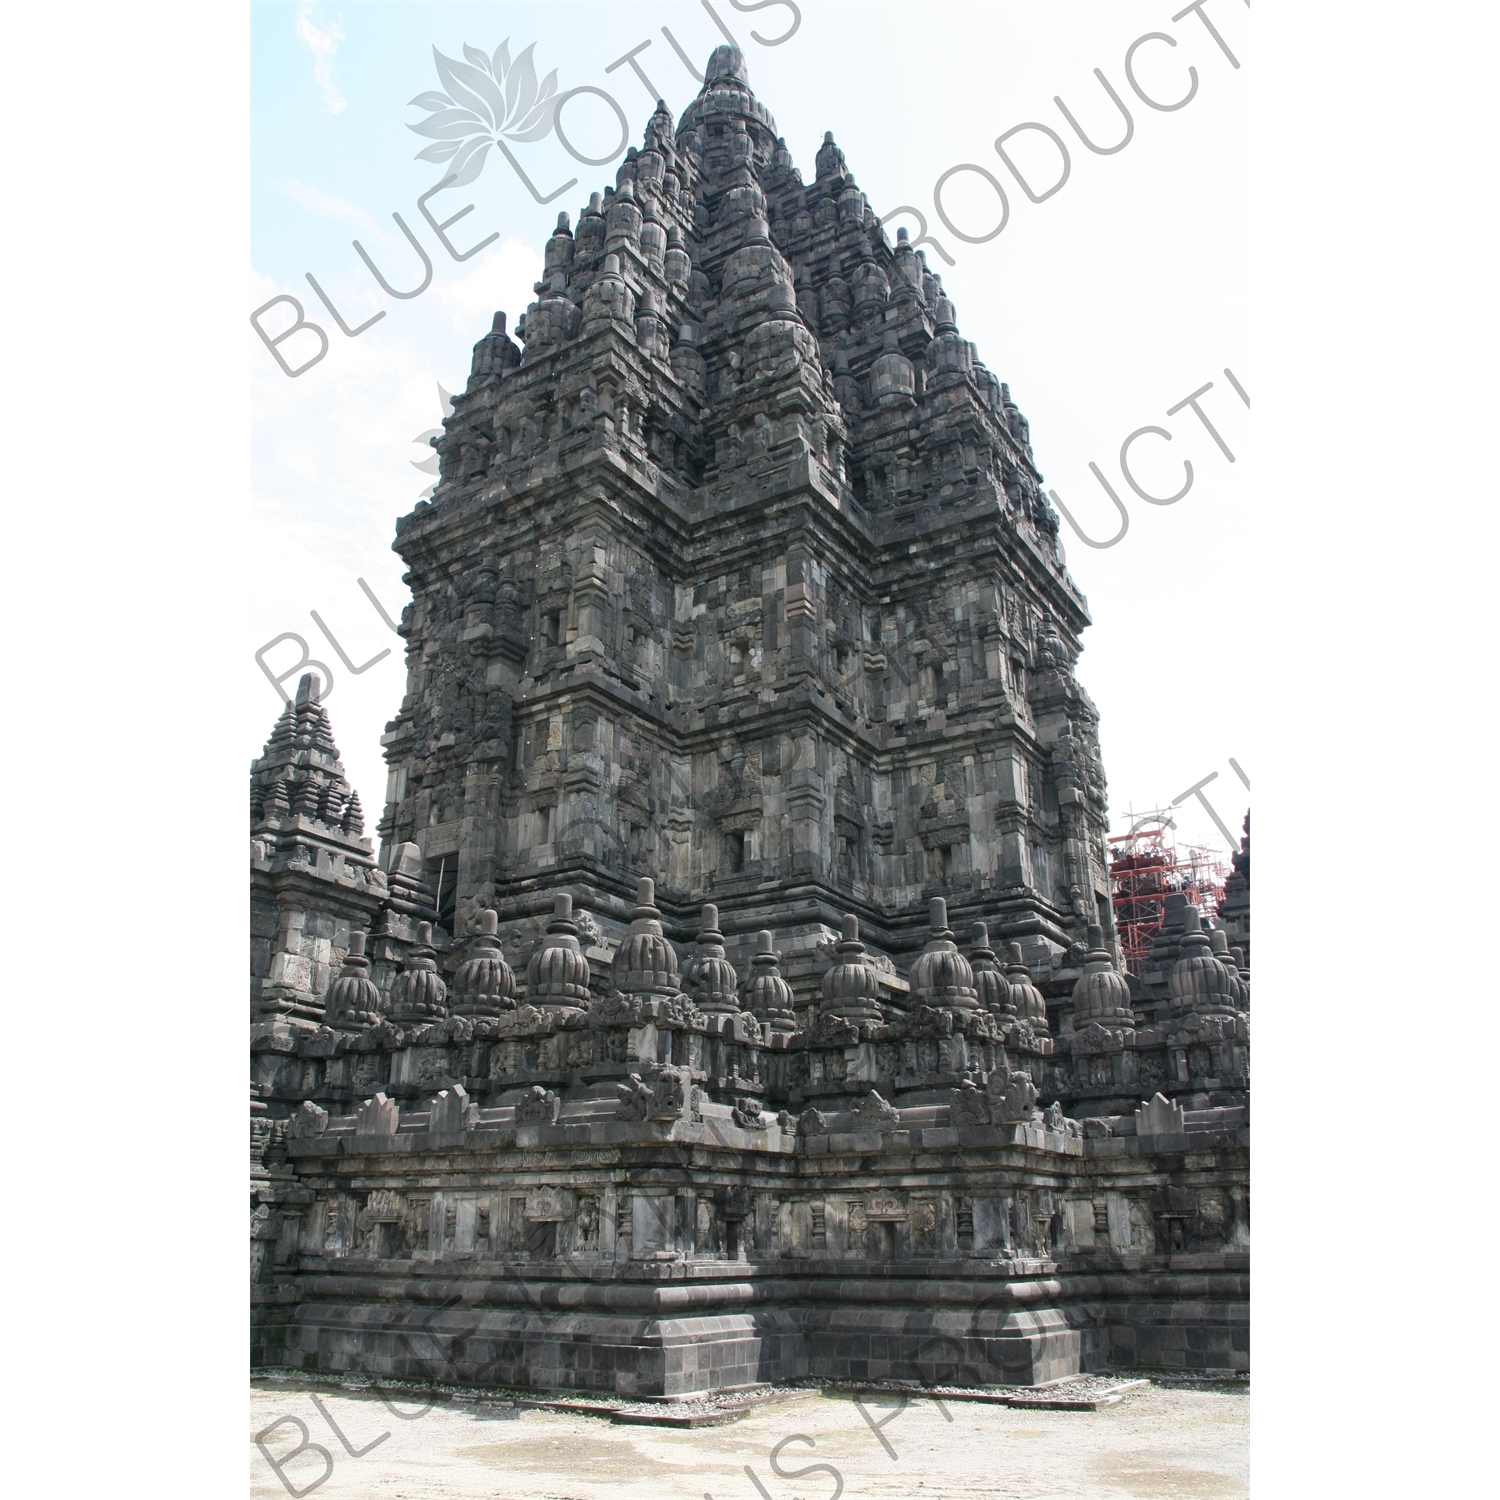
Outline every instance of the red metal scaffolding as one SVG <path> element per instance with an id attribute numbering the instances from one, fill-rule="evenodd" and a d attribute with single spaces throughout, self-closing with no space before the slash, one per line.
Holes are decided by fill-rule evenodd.
<path id="1" fill-rule="evenodd" d="M 1139 977 L 1146 957 L 1165 919 L 1167 896 L 1181 892 L 1207 916 L 1216 912 L 1229 869 L 1220 854 L 1208 846 L 1176 843 L 1170 808 L 1131 816 L 1129 832 L 1108 836 L 1112 905 L 1118 940 L 1127 970 Z"/>

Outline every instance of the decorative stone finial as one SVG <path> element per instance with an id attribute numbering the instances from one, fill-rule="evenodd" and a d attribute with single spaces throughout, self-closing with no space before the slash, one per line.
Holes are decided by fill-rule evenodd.
<path id="1" fill-rule="evenodd" d="M 1238 970 L 1238 965 L 1230 946 L 1227 933 L 1221 928 L 1216 927 L 1209 930 L 1211 950 L 1213 954 L 1225 968 L 1230 977 L 1230 992 L 1236 1009 L 1243 1009 L 1243 997 L 1244 985 Z"/>
<path id="2" fill-rule="evenodd" d="M 431 943 L 432 923 L 424 921 L 418 924 L 416 941 L 406 955 L 403 971 L 396 979 L 392 991 L 391 1018 L 396 1021 L 417 1022 L 441 1020 L 447 1013 L 445 983 L 437 971 L 436 953 Z"/>
<path id="3" fill-rule="evenodd" d="M 528 963 L 528 1001 L 533 1005 L 559 1013 L 583 1010 L 590 1000 L 590 966 L 578 939 L 576 926 L 572 919 L 572 896 L 566 891 L 554 894 L 553 915 L 547 926 L 546 934 Z"/>
<path id="4" fill-rule="evenodd" d="M 365 955 L 366 933 L 362 931 L 351 931 L 348 952 L 340 973 L 330 986 L 327 996 L 325 1014 L 328 1026 L 338 1030 L 359 1031 L 375 1024 L 380 1019 L 381 999 L 379 991 L 369 975 L 370 965 Z"/>
<path id="5" fill-rule="evenodd" d="M 858 917 L 847 913 L 842 919 L 842 936 L 835 948 L 839 958 L 823 978 L 820 1013 L 835 1016 L 851 1022 L 880 1022 L 883 1018 L 877 970 L 860 960 L 866 948 L 859 936 Z"/>
<path id="6" fill-rule="evenodd" d="M 846 175 L 846 164 L 844 153 L 836 146 L 832 131 L 826 131 L 822 145 L 817 153 L 815 161 L 816 178 L 820 181 L 828 178 Z"/>
<path id="7" fill-rule="evenodd" d="M 929 918 L 931 938 L 912 966 L 909 977 L 913 1003 L 969 1011 L 976 1009 L 978 1004 L 972 969 L 967 959 L 959 952 L 947 924 L 947 911 L 945 898 L 938 897 L 931 900 Z"/>
<path id="8" fill-rule="evenodd" d="M 1015 1014 L 1009 984 L 997 965 L 994 950 L 990 947 L 987 924 L 982 920 L 974 924 L 971 945 L 971 966 L 978 1007 L 1003 1020 L 1014 1020 Z"/>
<path id="9" fill-rule="evenodd" d="M 637 899 L 629 931 L 616 952 L 613 963 L 613 985 L 621 994 L 651 998 L 667 998 L 680 993 L 679 968 L 675 950 L 663 933 L 659 912 L 654 903 L 654 881 L 648 876 L 638 880 Z"/>
<path id="10" fill-rule="evenodd" d="M 450 1006 L 451 1014 L 473 1016 L 496 1016 L 515 1008 L 515 975 L 504 958 L 498 935 L 498 916 L 494 910 L 486 909 L 480 913 L 480 931 L 475 939 L 471 953 L 454 975 Z"/>
<path id="11" fill-rule="evenodd" d="M 1200 908 L 1190 903 L 1184 907 L 1182 932 L 1177 959 L 1170 973 L 1171 1011 L 1174 1016 L 1190 1014 L 1233 1014 L 1236 1009 L 1234 991 L 1237 987 L 1225 965 L 1213 954 L 1211 938 L 1202 929 Z"/>
<path id="12" fill-rule="evenodd" d="M 1045 1000 L 1032 982 L 1029 969 L 1024 961 L 1020 942 L 1011 942 L 1008 947 L 1008 961 L 1006 976 L 1011 993 L 1011 1002 L 1016 1020 L 1027 1023 L 1036 1030 L 1047 1031 L 1048 1024 Z"/>
<path id="13" fill-rule="evenodd" d="M 719 913 L 716 905 L 706 903 L 702 909 L 697 949 L 691 962 L 689 989 L 699 1009 L 708 1014 L 737 1014 L 740 1009 L 738 994 L 738 975 L 726 955 L 722 934 L 719 929 Z"/>
<path id="14" fill-rule="evenodd" d="M 705 73 L 705 88 L 722 79 L 732 80 L 748 85 L 748 71 L 744 56 L 737 46 L 721 43 L 711 54 Z"/>
<path id="15" fill-rule="evenodd" d="M 1082 1029 L 1088 1022 L 1098 1020 L 1102 1025 L 1135 1027 L 1128 982 L 1115 968 L 1112 957 L 1105 946 L 1102 925 L 1095 923 L 1087 927 L 1087 949 L 1083 972 L 1072 990 L 1074 1030 Z"/>
<path id="16" fill-rule="evenodd" d="M 772 931 L 762 930 L 757 933 L 757 947 L 752 959 L 752 976 L 747 987 L 744 1006 L 771 1032 L 790 1034 L 796 1030 L 793 990 L 779 972 L 779 956 L 774 949 Z"/>

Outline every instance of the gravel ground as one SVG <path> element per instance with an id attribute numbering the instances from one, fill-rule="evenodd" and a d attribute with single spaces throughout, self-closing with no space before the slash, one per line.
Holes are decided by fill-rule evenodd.
<path id="1" fill-rule="evenodd" d="M 294 1383 L 257 1384 L 251 1391 L 250 1458 L 253 1496 L 379 1497 L 387 1500 L 777 1500 L 831 1500 L 835 1497 L 946 1500 L 1146 1497 L 1150 1500 L 1226 1500 L 1249 1494 L 1248 1383 L 1204 1383 L 1186 1389 L 1177 1382 L 1135 1388 L 1113 1406 L 1092 1412 L 1020 1410 L 994 1404 L 786 1389 L 758 1393 L 749 1413 L 730 1425 L 682 1430 L 618 1425 L 600 1417 L 517 1407 L 501 1398 L 439 1402 L 423 1413 L 424 1399 L 400 1399 L 390 1408 L 375 1396 Z M 294 1454 L 303 1434 L 293 1420 L 267 1431 L 279 1418 L 296 1418 L 307 1428 L 309 1447 Z M 281 1480 L 256 1443 L 257 1434 L 286 1475 Z M 1069 1384 L 1097 1390 L 1131 1376 Z"/>

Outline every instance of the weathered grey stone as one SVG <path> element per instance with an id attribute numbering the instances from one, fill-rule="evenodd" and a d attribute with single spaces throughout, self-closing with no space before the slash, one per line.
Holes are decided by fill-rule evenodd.
<path id="1" fill-rule="evenodd" d="M 289 1122 L 289 1135 L 296 1139 L 314 1138 L 320 1135 L 327 1129 L 330 1113 L 310 1101 L 304 1101 Z"/>
<path id="2" fill-rule="evenodd" d="M 1182 1108 L 1159 1093 L 1135 1110 L 1136 1135 L 1140 1137 L 1181 1134 L 1186 1132 L 1186 1117 Z"/>
<path id="3" fill-rule="evenodd" d="M 515 1106 L 515 1116 L 517 1124 L 555 1124 L 558 1117 L 560 1102 L 557 1095 L 535 1084 Z"/>
<path id="4" fill-rule="evenodd" d="M 376 864 L 309 676 L 252 771 L 252 1195 L 257 1359 L 464 1382 L 670 1395 L 800 1376 L 921 1379 L 935 1340 L 979 1382 L 1046 1381 L 1113 1358 L 1183 1364 L 1243 1325 L 1248 1245 L 1248 973 L 1232 950 L 1248 933 L 1248 838 L 1241 926 L 1206 935 L 1178 901 L 1133 999 L 1112 941 L 1097 714 L 1074 674 L 1087 608 L 1062 564 L 1025 417 L 959 334 L 953 304 L 903 230 L 892 245 L 830 136 L 805 184 L 730 48 L 676 127 L 663 108 L 573 229 L 562 215 L 514 344 L 497 314 L 443 430 L 435 495 L 396 526 L 414 597 L 402 620 L 412 675 L 384 741 L 392 775 Z"/>
<path id="5" fill-rule="evenodd" d="M 381 1092 L 364 1102 L 356 1111 L 356 1133 L 360 1135 L 392 1135 L 398 1130 L 400 1113 L 398 1105 Z"/>
<path id="6" fill-rule="evenodd" d="M 475 1126 L 478 1112 L 461 1084 L 455 1083 L 437 1094 L 430 1105 L 428 1129 L 433 1134 L 449 1134 L 460 1133 Z"/>

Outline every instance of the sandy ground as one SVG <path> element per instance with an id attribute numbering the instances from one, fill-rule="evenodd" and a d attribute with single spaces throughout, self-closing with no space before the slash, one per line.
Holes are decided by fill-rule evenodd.
<path id="1" fill-rule="evenodd" d="M 837 1496 L 968 1500 L 972 1497 L 1149 1497 L 1224 1500 L 1249 1494 L 1249 1399 L 1247 1391 L 1151 1388 L 1127 1394 L 1117 1406 L 1090 1413 L 1029 1411 L 963 1402 L 936 1403 L 929 1399 L 864 1403 L 807 1391 L 787 1391 L 732 1425 L 686 1430 L 620 1426 L 589 1416 L 443 1403 L 403 1421 L 376 1398 L 287 1388 L 252 1390 L 250 1455 L 253 1496 L 378 1497 L 383 1500 L 471 1497 L 508 1500 L 835 1500 Z M 295 1452 L 304 1435 L 293 1421 L 265 1430 L 280 1417 L 300 1418 L 314 1447 Z M 281 1479 L 255 1443 L 257 1433 L 285 1473 Z M 421 1403 L 399 1403 L 396 1410 L 420 1413 Z"/>

